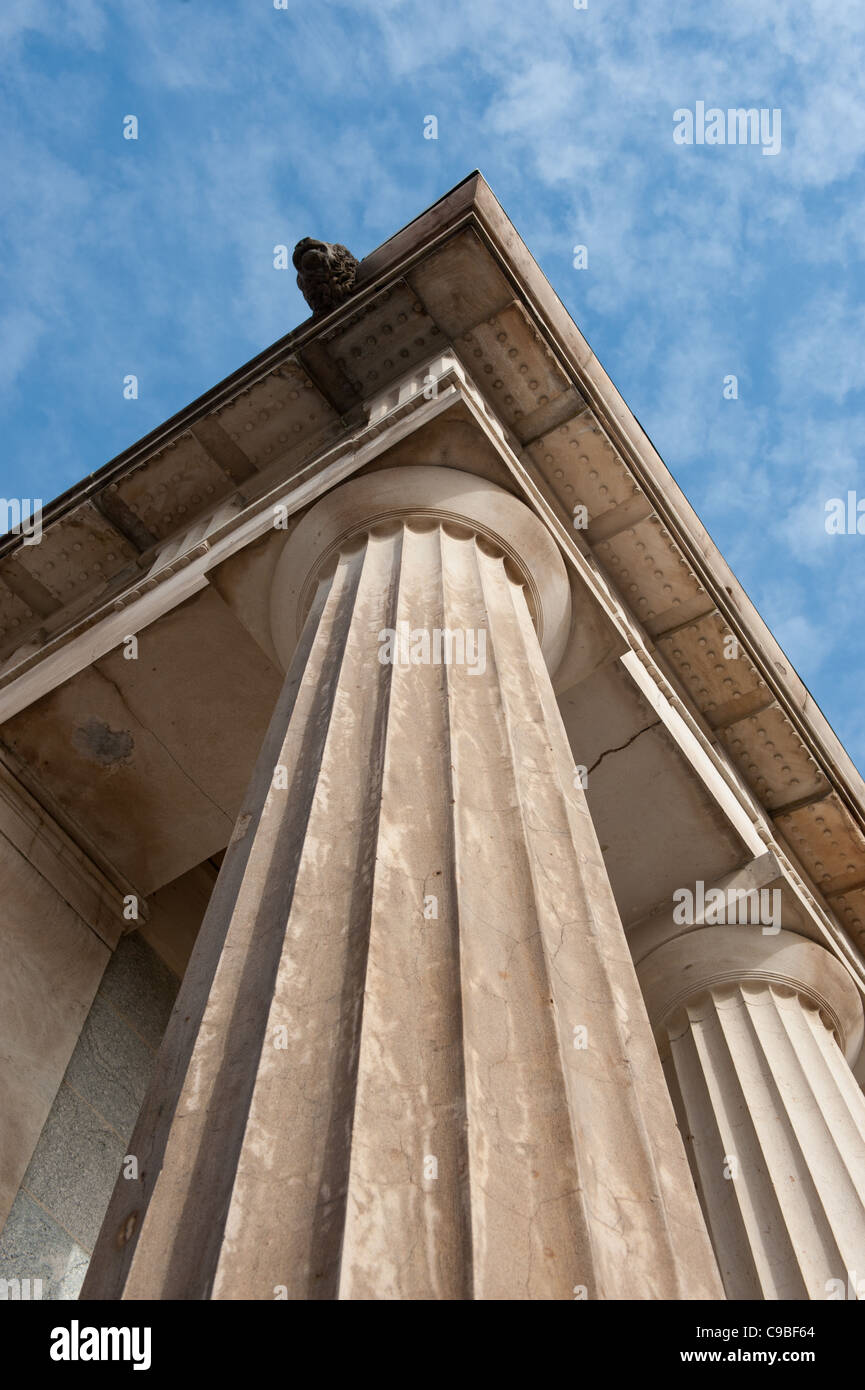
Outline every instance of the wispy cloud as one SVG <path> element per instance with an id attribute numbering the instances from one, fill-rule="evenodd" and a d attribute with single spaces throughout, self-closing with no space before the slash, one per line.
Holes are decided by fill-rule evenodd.
<path id="1" fill-rule="evenodd" d="M 687 11 L 633 1 L 574 10 L 565 0 L 439 0 L 366 0 L 275 10 L 266 0 L 158 1 L 122 6 L 103 0 L 7 0 L 0 13 L 0 37 L 8 53 L 0 175 L 6 197 L 0 241 L 0 388 L 5 394 L 3 491 L 50 496 L 76 481 L 307 315 L 290 273 L 273 270 L 273 247 L 311 232 L 366 252 L 471 170 L 480 166 L 549 277 L 721 546 L 862 764 L 859 632 L 863 582 L 858 537 L 827 537 L 821 516 L 826 497 L 865 485 L 862 440 L 865 380 L 865 118 L 861 0 L 731 0 Z M 673 111 L 706 105 L 780 108 L 783 148 L 775 159 L 752 147 L 674 146 Z M 138 402 L 123 401 L 120 382 L 132 370 L 143 383 Z M 122 117 L 139 116 L 140 140 L 122 140 Z M 423 119 L 438 116 L 439 139 L 423 140 Z M 572 266 L 574 244 L 588 247 L 588 269 Z M 723 381 L 736 375 L 738 399 L 724 399 Z"/>

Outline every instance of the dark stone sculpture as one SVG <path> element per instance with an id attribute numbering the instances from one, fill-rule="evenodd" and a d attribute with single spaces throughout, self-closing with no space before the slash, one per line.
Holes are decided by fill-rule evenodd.
<path id="1" fill-rule="evenodd" d="M 298 271 L 297 284 L 314 314 L 324 313 L 342 303 L 352 292 L 359 263 L 346 247 L 340 244 L 330 244 L 308 237 L 298 242 L 293 253 L 293 264 Z"/>

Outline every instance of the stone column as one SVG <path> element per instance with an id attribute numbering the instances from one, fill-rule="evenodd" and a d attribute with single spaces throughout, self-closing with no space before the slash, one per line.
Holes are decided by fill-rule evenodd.
<path id="1" fill-rule="evenodd" d="M 140 1159 L 140 1179 L 119 1182 L 82 1296 L 208 1299 L 523 1299 L 723 1297 L 635 974 L 550 682 L 571 623 L 569 583 L 560 554 L 537 516 L 509 494 L 467 473 L 421 466 L 370 474 L 339 487 L 310 510 L 276 568 L 272 615 L 276 648 L 293 662 L 197 946 L 131 1149 Z"/>
<path id="2" fill-rule="evenodd" d="M 654 950 L 638 968 L 727 1295 L 731 1299 L 821 1299 L 865 1275 L 865 1099 L 850 1070 L 862 1042 L 862 1004 L 852 979 L 840 962 L 820 945 L 787 931 L 764 935 L 755 927 L 713 926 L 686 933 Z"/>

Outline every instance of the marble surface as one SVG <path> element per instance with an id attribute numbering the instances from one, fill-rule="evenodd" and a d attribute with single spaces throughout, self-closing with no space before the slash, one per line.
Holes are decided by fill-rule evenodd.
<path id="1" fill-rule="evenodd" d="M 0 1237 L 0 1278 L 41 1278 L 44 1299 L 77 1299 L 96 1239 L 154 1066 L 156 1049 L 178 985 L 157 954 L 134 934 L 121 940 L 90 1008 Z"/>
<path id="2" fill-rule="evenodd" d="M 132 1144 L 147 1156 L 142 1182 L 117 1186 L 84 1290 L 84 1297 L 262 1299 L 450 1299 L 715 1298 L 723 1294 L 629 952 L 524 592 L 490 540 L 424 517 L 418 525 L 398 519 L 346 547 L 318 591 L 202 930 Z M 379 659 L 381 632 L 400 624 L 486 633 L 484 669 L 457 663 L 390 664 Z"/>
<path id="3" fill-rule="evenodd" d="M 14 1200 L 110 955 L 109 947 L 90 930 L 52 886 L 4 836 L 0 834 L 0 901 L 3 905 L 0 932 L 0 1117 L 0 1229 Z"/>

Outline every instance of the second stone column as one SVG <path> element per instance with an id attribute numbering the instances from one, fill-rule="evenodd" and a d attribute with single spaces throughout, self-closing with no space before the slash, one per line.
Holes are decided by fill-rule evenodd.
<path id="1" fill-rule="evenodd" d="M 862 1041 L 863 1011 L 856 985 L 842 964 L 819 944 L 787 931 L 760 932 L 757 927 L 720 925 L 693 930 L 663 944 L 641 961 L 639 971 L 725 1286 L 730 1299 L 816 1299 L 856 1297 L 860 1286 L 865 1293 L 865 1100 L 844 1054 L 855 1061 Z"/>

